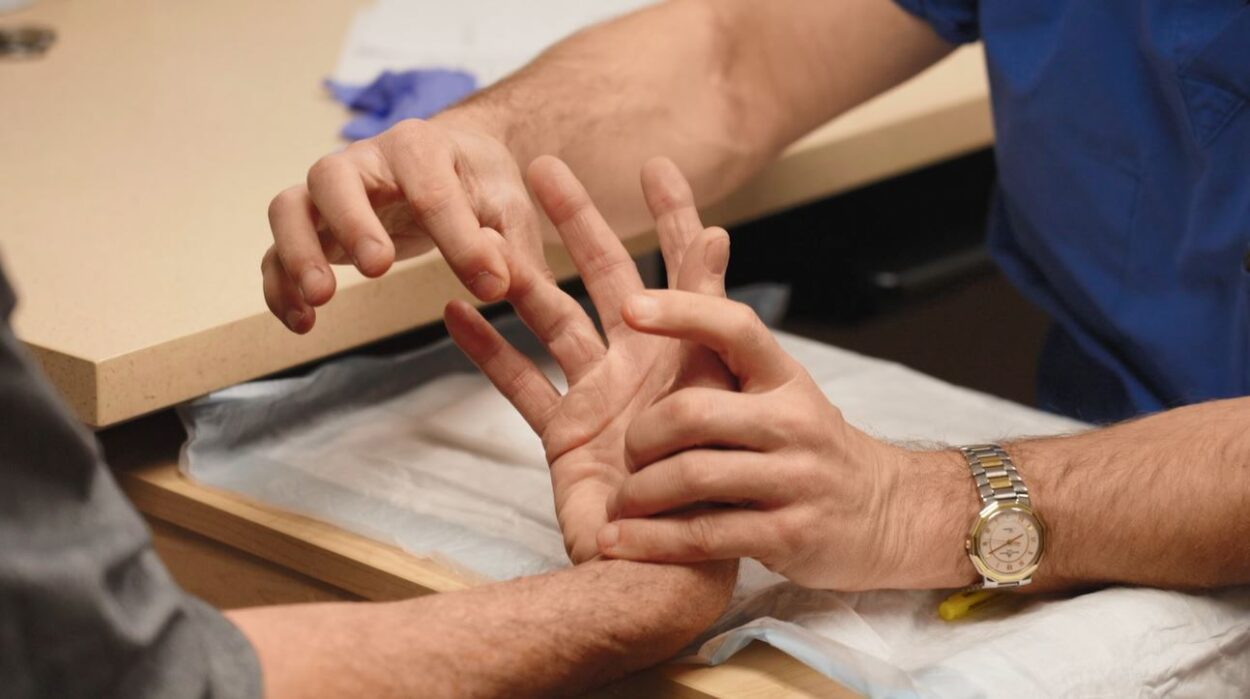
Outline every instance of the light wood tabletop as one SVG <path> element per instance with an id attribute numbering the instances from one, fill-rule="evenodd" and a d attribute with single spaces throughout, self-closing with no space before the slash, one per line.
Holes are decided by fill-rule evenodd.
<path id="1" fill-rule="evenodd" d="M 41 0 L 26 10 L 0 16 L 4 25 L 41 24 L 54 28 L 59 38 L 47 57 L 0 63 L 0 212 L 0 255 L 21 299 L 14 325 L 79 416 L 87 425 L 108 426 L 235 383 L 275 372 L 437 319 L 446 300 L 464 293 L 437 255 L 406 261 L 380 280 L 368 280 L 344 269 L 335 301 L 319 313 L 318 326 L 309 336 L 295 337 L 267 313 L 260 290 L 259 259 L 270 242 L 265 210 L 271 196 L 300 179 L 316 158 L 341 146 L 336 134 L 348 114 L 325 94 L 320 80 L 331 71 L 354 10 L 365 5 L 361 0 L 174 3 L 157 0 Z M 748 219 L 982 147 L 992 138 L 980 48 L 963 49 L 917 79 L 833 122 L 792 147 L 778 162 L 711 213 L 722 224 Z M 633 242 L 636 251 L 653 244 L 644 236 Z"/>

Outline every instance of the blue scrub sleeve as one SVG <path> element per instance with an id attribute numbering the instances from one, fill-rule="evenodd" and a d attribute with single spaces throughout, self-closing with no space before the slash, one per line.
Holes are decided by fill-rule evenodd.
<path id="1" fill-rule="evenodd" d="M 953 44 L 971 43 L 980 39 L 979 10 L 979 0 L 894 0 L 901 8 L 927 22 L 941 38 Z"/>

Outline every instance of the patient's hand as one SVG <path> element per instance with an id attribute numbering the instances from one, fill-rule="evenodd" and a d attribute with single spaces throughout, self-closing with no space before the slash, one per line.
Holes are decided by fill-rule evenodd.
<path id="1" fill-rule="evenodd" d="M 643 289 L 643 283 L 628 253 L 597 211 L 581 184 L 560 160 L 544 156 L 530 165 L 529 185 L 560 234 L 592 298 L 606 337 L 606 343 L 577 302 L 558 288 L 550 278 L 527 263 L 510 259 L 511 285 L 507 299 L 544 344 L 567 376 L 570 390 L 562 397 L 532 361 L 515 349 L 469 304 L 457 301 L 448 305 L 444 317 L 451 336 L 520 412 L 541 437 L 551 469 L 558 518 L 571 559 L 577 564 L 597 555 L 596 533 L 607 522 L 606 503 L 630 472 L 623 440 L 633 416 L 678 388 L 692 385 L 733 388 L 735 382 L 716 355 L 697 345 L 635 331 L 622 321 L 621 306 L 625 299 Z M 688 184 L 670 161 L 657 159 L 647 164 L 642 173 L 644 193 L 655 220 L 672 288 L 724 297 L 723 275 L 728 261 L 728 235 L 721 229 L 704 229 L 699 220 Z"/>

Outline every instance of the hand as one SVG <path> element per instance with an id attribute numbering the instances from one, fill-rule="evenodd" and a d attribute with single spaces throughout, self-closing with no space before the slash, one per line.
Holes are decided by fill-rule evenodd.
<path id="1" fill-rule="evenodd" d="M 511 260 L 512 287 L 508 297 L 518 314 L 545 345 L 568 379 L 569 389 L 562 397 L 533 362 L 514 348 L 468 303 L 452 302 L 445 311 L 445 322 L 453 339 L 521 413 L 542 440 L 552 474 L 557 515 L 572 561 L 582 562 L 598 554 L 594 536 L 607 520 L 606 501 L 630 472 L 624 449 L 625 432 L 633 417 L 678 387 L 699 385 L 733 388 L 732 378 L 714 355 L 698 346 L 635 331 L 622 322 L 620 308 L 624 299 L 644 289 L 633 261 L 593 205 L 583 187 L 563 163 L 551 157 L 538 158 L 529 168 L 529 182 L 538 200 L 559 233 L 590 294 L 606 336 L 607 346 L 580 305 L 531 265 Z M 670 160 L 654 160 L 643 169 L 642 186 L 655 221 L 672 288 L 724 296 L 723 277 L 728 260 L 728 235 L 721 229 L 702 229 L 689 187 Z"/>
<path id="2" fill-rule="evenodd" d="M 625 446 L 630 462 L 647 465 L 624 480 L 610 503 L 610 523 L 597 534 L 601 552 L 610 557 L 682 563 L 750 556 L 801 585 L 849 590 L 941 586 L 958 567 L 963 552 L 959 540 L 971 517 L 961 521 L 945 503 L 973 500 L 968 478 L 946 454 L 919 455 L 876 440 L 846 423 L 801 365 L 785 353 L 751 308 L 728 300 L 677 291 L 655 291 L 635 295 L 625 304 L 624 319 L 636 331 L 698 343 L 715 351 L 738 380 L 741 392 L 700 388 L 679 389 L 639 413 L 626 430 Z"/>
<path id="3" fill-rule="evenodd" d="M 342 151 L 319 159 L 308 172 L 307 183 L 284 190 L 270 203 L 269 220 L 275 241 L 262 260 L 265 299 L 271 311 L 294 332 L 306 333 L 315 325 L 316 308 L 330 301 L 337 285 L 331 264 L 353 264 L 364 275 L 375 278 L 386 272 L 394 261 L 425 253 L 436 245 L 459 278 L 480 300 L 500 300 L 511 284 L 505 256 L 515 256 L 544 271 L 540 224 L 511 152 L 500 140 L 477 128 L 450 125 L 451 116 L 428 121 L 409 119 L 372 138 L 353 143 Z"/>

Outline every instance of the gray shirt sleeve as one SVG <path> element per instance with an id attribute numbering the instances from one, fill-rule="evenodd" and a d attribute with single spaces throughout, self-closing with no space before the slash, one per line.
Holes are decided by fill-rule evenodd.
<path id="1" fill-rule="evenodd" d="M 260 697 L 260 670 L 254 651 L 238 630 L 216 610 L 187 594 L 176 585 L 152 549 L 149 532 L 102 463 L 96 443 L 60 403 L 12 333 L 8 320 L 14 305 L 14 296 L 0 271 L 0 693 L 7 697 Z"/>

